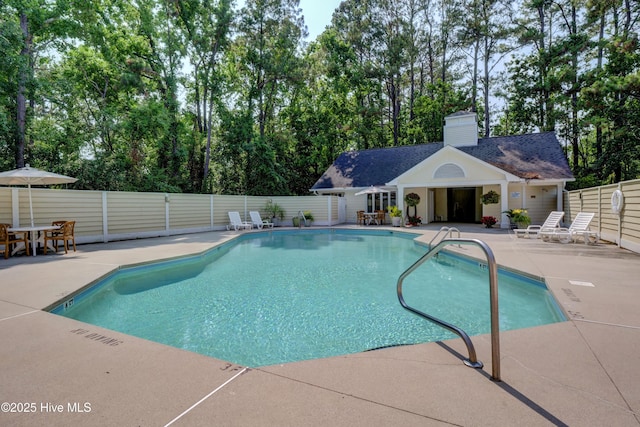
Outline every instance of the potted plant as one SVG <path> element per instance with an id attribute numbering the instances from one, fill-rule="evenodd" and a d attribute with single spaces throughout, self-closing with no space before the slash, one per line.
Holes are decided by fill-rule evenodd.
<path id="1" fill-rule="evenodd" d="M 481 203 L 484 204 L 495 204 L 499 203 L 500 199 L 500 195 L 496 192 L 492 190 L 489 191 L 481 196 Z"/>
<path id="2" fill-rule="evenodd" d="M 314 218 L 312 212 L 307 210 L 308 211 L 304 211 L 303 213 L 305 220 L 305 226 L 309 227 L 314 220 Z"/>
<path id="3" fill-rule="evenodd" d="M 408 219 L 408 225 L 413 226 L 417 226 L 421 224 L 421 217 L 419 216 L 409 216 Z"/>
<path id="4" fill-rule="evenodd" d="M 532 222 L 528 214 L 526 209 L 511 209 L 506 211 L 503 211 L 507 216 L 510 220 L 511 226 L 513 228 L 518 228 L 522 229 L 527 227 Z"/>
<path id="5" fill-rule="evenodd" d="M 264 210 L 271 219 L 275 226 L 279 226 L 281 221 L 284 219 L 286 213 L 284 209 L 279 205 L 270 200 L 265 204 Z"/>
<path id="6" fill-rule="evenodd" d="M 413 207 L 414 207 L 414 213 L 413 218 L 417 217 L 417 206 L 420 202 L 420 197 L 418 194 L 414 193 L 410 193 L 405 196 L 404 200 L 407 205 L 408 208 Z M 408 210 L 408 214 L 410 212 L 409 208 Z M 411 216 L 408 217 L 411 218 Z"/>
<path id="7" fill-rule="evenodd" d="M 496 217 L 490 216 L 483 216 L 481 219 L 481 223 L 485 225 L 487 227 L 485 228 L 490 228 L 497 223 L 497 221 Z"/>
<path id="8" fill-rule="evenodd" d="M 401 210 L 396 206 L 389 206 L 387 209 L 391 218 L 392 224 L 392 226 L 397 227 L 399 227 L 401 223 L 402 215 L 402 210 Z"/>

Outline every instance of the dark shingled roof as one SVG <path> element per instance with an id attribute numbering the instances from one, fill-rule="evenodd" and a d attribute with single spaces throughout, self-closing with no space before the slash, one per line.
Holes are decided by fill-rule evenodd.
<path id="1" fill-rule="evenodd" d="M 483 138 L 478 140 L 478 146 L 456 147 L 457 149 L 523 179 L 572 179 L 573 175 L 561 146 L 553 132 L 514 136 Z M 443 148 L 443 143 L 432 143 L 419 145 L 355 151 L 342 153 L 313 186 L 312 190 L 355 187 L 380 186 L 392 180 Z"/>

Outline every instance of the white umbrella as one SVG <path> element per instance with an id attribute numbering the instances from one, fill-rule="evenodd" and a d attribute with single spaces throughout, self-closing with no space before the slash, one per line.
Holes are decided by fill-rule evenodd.
<path id="1" fill-rule="evenodd" d="M 385 193 L 389 193 L 389 191 L 373 186 L 371 186 L 367 188 L 356 193 L 355 194 L 356 196 L 366 194 L 374 194 Z"/>
<path id="2" fill-rule="evenodd" d="M 31 185 L 48 185 L 68 183 L 72 183 L 77 181 L 78 179 L 33 168 L 32 168 L 27 164 L 25 167 L 0 173 L 0 185 L 27 185 L 29 192 L 29 206 L 30 210 L 31 226 L 34 227 L 34 220 L 32 204 L 31 189 Z"/>

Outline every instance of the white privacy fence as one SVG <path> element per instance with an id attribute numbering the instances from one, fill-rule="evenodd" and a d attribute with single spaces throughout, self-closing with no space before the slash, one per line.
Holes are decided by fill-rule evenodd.
<path id="1" fill-rule="evenodd" d="M 238 211 L 243 219 L 250 220 L 248 211 L 259 211 L 266 220 L 265 204 L 270 201 L 281 206 L 286 213 L 282 225 L 292 225 L 292 219 L 300 211 L 310 211 L 314 217 L 314 225 L 328 226 L 338 224 L 338 198 L 334 196 L 272 196 L 235 196 L 194 194 L 61 190 L 45 188 L 32 188 L 32 194 L 35 225 L 47 225 L 56 220 L 76 220 L 76 242 L 81 243 L 101 242 L 226 229 L 229 211 Z M 0 187 L 0 222 L 16 226 L 29 224 L 29 205 L 27 189 L 15 187 Z"/>
<path id="2" fill-rule="evenodd" d="M 596 215 L 591 224 L 591 229 L 600 233 L 602 239 L 615 243 L 624 248 L 640 253 L 640 180 L 633 180 L 609 185 L 572 191 L 567 193 L 565 200 L 565 222 L 569 223 L 579 211 L 592 212 Z M 612 209 L 612 197 L 616 191 L 620 192 L 613 198 L 614 202 L 618 201 L 621 194 L 623 203 L 619 213 Z"/>
<path id="3" fill-rule="evenodd" d="M 32 188 L 32 194 L 35 225 L 48 225 L 55 220 L 76 220 L 76 239 L 78 243 L 101 242 L 226 229 L 228 222 L 227 211 L 238 211 L 243 219 L 249 220 L 249 211 L 257 210 L 266 218 L 265 204 L 270 201 L 281 206 L 286 213 L 282 225 L 290 226 L 298 211 L 311 211 L 314 217 L 313 225 L 330 226 L 344 222 L 346 218 L 339 218 L 339 197 L 332 196 L 243 196 L 166 193 L 117 192 L 105 191 L 61 190 L 46 188 Z M 603 240 L 614 242 L 624 248 L 640 253 L 640 179 L 621 183 L 567 192 L 565 198 L 565 223 L 569 224 L 579 211 L 596 213 L 591 228 L 599 232 Z M 0 187 L 0 222 L 15 225 L 30 225 L 28 191 L 23 187 Z M 617 190 L 623 194 L 624 205 L 618 214 L 613 212 L 611 204 L 612 194 Z"/>

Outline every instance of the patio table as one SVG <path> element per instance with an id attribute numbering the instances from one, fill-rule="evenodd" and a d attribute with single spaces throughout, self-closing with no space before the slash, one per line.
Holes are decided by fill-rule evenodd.
<path id="1" fill-rule="evenodd" d="M 16 227 L 8 228 L 8 232 L 28 232 L 32 247 L 32 255 L 36 256 L 37 243 L 43 243 L 44 239 L 42 235 L 42 231 L 51 231 L 60 229 L 60 226 L 47 225 L 49 226 L 36 226 Z M 20 242 L 13 251 L 12 254 L 13 255 L 20 250 L 24 249 L 24 244 Z M 37 238 L 34 238 L 34 233 L 37 233 Z"/>
<path id="2" fill-rule="evenodd" d="M 377 225 L 379 225 L 377 218 L 377 215 L 379 215 L 375 212 L 366 212 L 362 214 L 364 215 L 366 224 L 369 225 L 373 222 L 374 223 Z"/>

